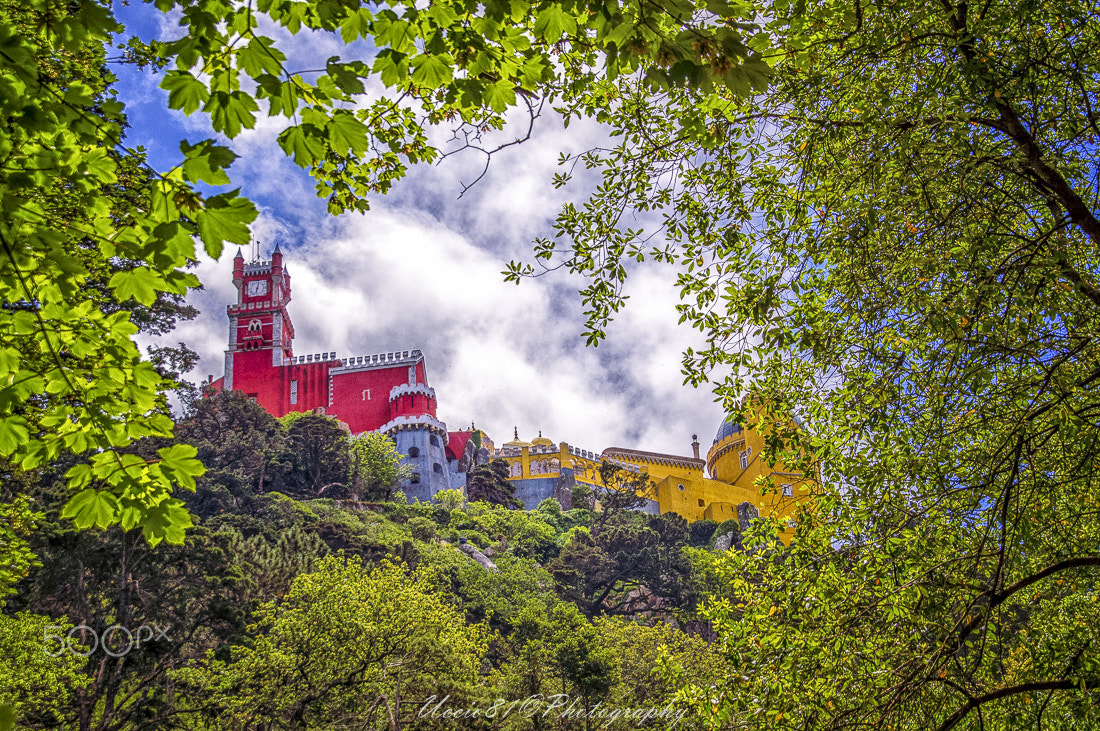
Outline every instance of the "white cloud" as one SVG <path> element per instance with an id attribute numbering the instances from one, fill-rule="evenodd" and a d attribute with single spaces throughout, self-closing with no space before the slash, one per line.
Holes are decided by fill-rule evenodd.
<path id="1" fill-rule="evenodd" d="M 701 433 L 704 445 L 722 417 L 708 393 L 680 386 L 679 355 L 691 336 L 675 324 L 674 298 L 665 279 L 643 271 L 631 285 L 634 301 L 610 330 L 608 342 L 596 349 L 582 347 L 580 306 L 572 289 L 551 278 L 528 281 L 517 287 L 502 280 L 498 258 L 423 212 L 380 208 L 366 216 L 349 216 L 320 223 L 303 246 L 283 251 L 295 294 L 290 309 L 297 335 L 295 349 L 298 354 L 333 351 L 345 356 L 419 347 L 426 353 L 429 380 L 437 389 L 441 416 L 453 429 L 475 422 L 499 443 L 509 440 L 514 425 L 527 440 L 539 433 L 589 449 L 620 446 L 689 455 L 691 433 Z M 183 325 L 170 337 L 184 340 L 203 357 L 197 376 L 220 375 L 227 332 L 226 304 L 234 299 L 230 250 L 220 262 L 204 261 L 197 272 L 207 288 L 191 297 L 204 314 L 197 320 Z"/>
<path id="2" fill-rule="evenodd" d="M 605 131 L 594 123 L 575 122 L 565 130 L 552 112 L 538 120 L 532 140 L 494 155 L 487 175 L 459 200 L 462 185 L 479 175 L 484 158 L 469 150 L 433 166 L 418 166 L 367 214 L 328 218 L 309 181 L 278 147 L 275 138 L 287 120 L 260 116 L 255 126 L 230 143 L 241 157 L 231 170 L 234 180 L 262 211 L 252 230 L 268 255 L 273 242 L 280 241 L 295 294 L 290 309 L 297 335 L 297 354 L 333 351 L 350 356 L 420 347 L 426 354 L 429 380 L 438 393 L 440 416 L 454 429 L 476 422 L 499 444 L 511 439 L 513 426 L 528 440 L 538 433 L 594 451 L 613 446 L 688 455 L 692 433 L 699 433 L 704 453 L 723 415 L 709 392 L 681 386 L 680 359 L 683 348 L 698 344 L 697 334 L 678 325 L 673 271 L 640 268 L 628 283 L 629 302 L 597 350 L 582 346 L 583 311 L 576 293 L 579 280 L 560 272 L 516 285 L 504 283 L 501 272 L 509 258 L 529 258 L 535 236 L 553 236 L 552 223 L 562 203 L 583 194 L 586 180 L 558 191 L 551 183 L 560 151 L 575 153 L 608 142 Z M 226 305 L 234 300 L 231 248 L 219 262 L 203 260 L 196 271 L 206 288 L 190 298 L 204 313 L 164 339 L 185 341 L 203 357 L 193 377 L 221 376 L 227 332 Z M 175 152 L 179 141 L 166 128 L 192 136 L 211 136 L 208 120 L 170 112 L 164 127 L 148 124 L 135 128 L 130 136 Z M 265 29 L 299 68 L 344 51 L 329 38 L 311 33 L 287 38 L 279 29 Z M 147 78 L 133 80 L 127 103 L 165 110 L 165 95 Z M 527 130 L 521 118 L 515 127 L 494 135 L 495 145 Z"/>

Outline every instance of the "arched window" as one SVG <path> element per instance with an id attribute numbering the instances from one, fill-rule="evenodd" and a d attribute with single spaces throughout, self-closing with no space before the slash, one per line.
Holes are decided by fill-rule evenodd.
<path id="1" fill-rule="evenodd" d="M 410 484 L 420 484 L 420 474 L 415 472 L 411 475 Z"/>
<path id="2" fill-rule="evenodd" d="M 549 466 L 550 472 L 560 472 L 560 459 L 552 459 Z"/>
<path id="3" fill-rule="evenodd" d="M 411 447 L 408 451 L 408 457 L 413 458 L 419 457 L 419 449 L 416 447 Z"/>
<path id="4" fill-rule="evenodd" d="M 681 492 L 685 491 L 685 486 L 681 483 L 677 485 L 680 492 L 681 490 Z"/>
<path id="5" fill-rule="evenodd" d="M 249 322 L 248 327 L 248 331 L 251 333 L 260 333 L 262 325 L 259 319 L 254 319 Z"/>
<path id="6" fill-rule="evenodd" d="M 437 436 L 433 434 L 434 435 L 430 435 L 430 444 L 433 446 L 440 446 L 440 444 L 439 440 Z"/>
<path id="7" fill-rule="evenodd" d="M 741 469 L 747 469 L 749 452 L 747 451 L 742 451 L 740 454 L 740 461 Z"/>
<path id="8" fill-rule="evenodd" d="M 434 463 L 433 466 L 433 471 L 438 474 L 442 474 L 443 470 L 442 466 L 438 463 Z"/>
<path id="9" fill-rule="evenodd" d="M 518 477 L 522 475 L 522 464 L 518 461 L 512 463 L 510 473 L 512 477 Z"/>

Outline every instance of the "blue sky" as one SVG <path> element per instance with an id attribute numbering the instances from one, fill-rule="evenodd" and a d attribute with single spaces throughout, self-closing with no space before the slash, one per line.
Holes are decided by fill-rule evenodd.
<path id="1" fill-rule="evenodd" d="M 643 267 L 633 273 L 627 287 L 631 302 L 608 331 L 607 341 L 595 349 L 584 346 L 582 308 L 576 292 L 582 281 L 561 272 L 517 285 L 504 283 L 501 272 L 510 259 L 529 259 L 534 238 L 552 235 L 552 222 L 561 204 L 584 194 L 583 182 L 558 191 L 552 184 L 559 152 L 578 152 L 607 140 L 597 125 L 572 123 L 567 131 L 551 115 L 539 120 L 533 139 L 494 156 L 486 177 L 460 199 L 462 184 L 478 175 L 484 160 L 469 152 L 415 169 L 365 215 L 328 216 L 307 175 L 284 156 L 275 141 L 283 122 L 261 117 L 256 129 L 225 143 L 241 156 L 230 170 L 233 181 L 262 211 L 253 229 L 265 256 L 278 240 L 292 276 L 294 295 L 290 310 L 297 334 L 295 354 L 335 351 L 343 357 L 419 347 L 426 355 L 429 381 L 437 391 L 440 417 L 453 429 L 475 423 L 499 444 L 510 439 L 514 425 L 526 440 L 539 434 L 595 451 L 614 446 L 687 455 L 695 432 L 706 450 L 723 417 L 710 392 L 681 385 L 680 361 L 683 348 L 701 345 L 699 335 L 676 324 L 674 270 Z M 179 141 L 215 137 L 205 118 L 168 111 L 158 74 L 116 65 L 120 92 L 131 122 L 127 145 L 145 147 L 154 166 L 169 167 L 179 159 Z M 205 288 L 190 298 L 203 314 L 166 338 L 185 342 L 203 357 L 192 378 L 220 377 L 228 325 L 224 306 L 236 296 L 230 280 L 232 250 L 219 261 L 202 261 L 197 272 Z M 141 3 L 115 9 L 129 30 L 146 40 L 176 35 L 172 20 Z M 292 62 L 348 52 L 331 38 L 301 36 L 280 41 Z M 437 141 L 444 150 L 447 135 L 441 132 Z"/>

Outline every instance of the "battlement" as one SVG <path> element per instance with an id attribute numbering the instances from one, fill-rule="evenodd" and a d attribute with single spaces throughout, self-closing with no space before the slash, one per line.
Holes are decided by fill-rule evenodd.
<path id="1" fill-rule="evenodd" d="M 251 262 L 246 262 L 244 265 L 243 271 L 245 275 L 260 274 L 270 273 L 272 265 L 271 260 L 258 260 Z"/>
<path id="2" fill-rule="evenodd" d="M 246 311 L 263 310 L 274 308 L 280 308 L 285 305 L 285 301 L 282 303 L 275 303 L 269 299 L 264 301 L 244 303 L 240 304 L 231 304 L 226 307 L 229 314 L 239 314 Z"/>
<path id="3" fill-rule="evenodd" d="M 342 360 L 342 367 L 346 369 L 367 368 L 382 366 L 412 365 L 423 359 L 422 351 L 416 349 L 408 351 L 400 351 L 361 356 L 353 356 Z"/>
<path id="4" fill-rule="evenodd" d="M 426 396 L 434 400 L 436 399 L 436 394 L 433 388 L 426 385 L 427 384 L 403 384 L 396 386 L 390 391 L 389 398 L 391 401 L 405 395 L 417 394 Z"/>
<path id="5" fill-rule="evenodd" d="M 289 365 L 302 365 L 302 364 L 336 360 L 336 352 L 328 352 L 326 353 L 314 354 L 292 357 L 289 361 Z"/>
<path id="6" fill-rule="evenodd" d="M 447 431 L 445 423 L 427 414 L 399 416 L 381 426 L 378 431 L 384 434 L 389 434 L 393 432 L 417 429 L 425 429 L 442 437 L 447 438 Z"/>
<path id="7" fill-rule="evenodd" d="M 570 446 L 569 449 L 569 454 L 585 459 L 596 462 L 602 461 L 602 455 L 586 450 Z"/>

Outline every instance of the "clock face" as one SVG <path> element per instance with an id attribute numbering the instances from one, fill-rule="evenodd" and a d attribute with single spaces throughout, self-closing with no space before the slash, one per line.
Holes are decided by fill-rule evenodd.
<path id="1" fill-rule="evenodd" d="M 262 296 L 266 294 L 268 290 L 268 284 L 266 280 L 254 280 L 247 283 L 247 296 Z"/>

